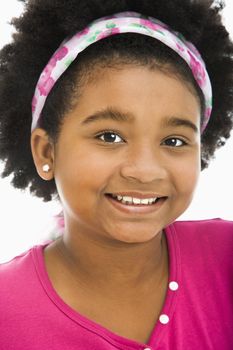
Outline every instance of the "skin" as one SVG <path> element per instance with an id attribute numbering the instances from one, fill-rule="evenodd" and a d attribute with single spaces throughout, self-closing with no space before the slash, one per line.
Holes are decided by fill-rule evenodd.
<path id="1" fill-rule="evenodd" d="M 176 76 L 158 70 L 140 66 L 124 66 L 119 69 L 107 68 L 94 71 L 95 79 L 86 83 L 75 107 L 66 115 L 57 144 L 52 144 L 44 130 L 37 128 L 33 133 L 31 139 L 32 152 L 38 173 L 45 181 L 54 178 L 64 211 L 66 227 L 64 237 L 45 250 L 47 268 L 54 285 L 64 299 L 69 300 L 72 306 L 75 302 L 73 290 L 82 290 L 85 296 L 99 298 L 99 303 L 109 301 L 110 305 L 119 300 L 127 307 L 133 310 L 138 296 L 148 298 L 148 311 L 151 307 L 153 286 L 154 303 L 158 302 L 160 309 L 164 301 L 168 272 L 168 254 L 166 241 L 163 229 L 181 215 L 188 207 L 192 199 L 200 173 L 200 103 L 191 87 Z M 148 214 L 125 214 L 113 207 L 105 197 L 105 193 L 121 192 L 132 191 L 154 193 L 167 196 L 167 200 L 159 210 Z M 134 120 L 129 122 L 102 120 L 85 125 L 81 123 L 89 116 L 105 107 L 113 107 L 133 115 Z M 164 126 L 165 121 L 173 116 L 189 120 L 196 126 L 197 132 L 186 126 Z M 114 143 L 106 142 L 106 138 L 100 133 L 106 130 L 115 132 Z M 45 174 L 42 169 L 43 164 L 49 164 L 52 170 Z M 179 139 L 172 143 L 171 138 Z M 182 140 L 188 143 L 184 147 Z M 53 267 L 56 260 L 57 268 Z M 97 139 L 96 135 L 102 136 Z"/>

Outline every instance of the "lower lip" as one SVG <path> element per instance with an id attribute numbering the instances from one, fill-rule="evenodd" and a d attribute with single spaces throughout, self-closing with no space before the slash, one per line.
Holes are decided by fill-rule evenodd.
<path id="1" fill-rule="evenodd" d="M 114 199 L 110 196 L 109 195 L 105 195 L 105 196 L 110 202 L 114 207 L 122 212 L 130 214 L 142 214 L 153 213 L 159 210 L 162 205 L 163 205 L 167 198 L 165 197 L 160 199 L 156 202 L 154 204 L 148 205 L 134 205 L 124 204 L 121 202 Z"/>

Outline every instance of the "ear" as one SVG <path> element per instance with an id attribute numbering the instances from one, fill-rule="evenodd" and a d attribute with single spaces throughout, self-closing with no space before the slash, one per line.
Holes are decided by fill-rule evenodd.
<path id="1" fill-rule="evenodd" d="M 37 128 L 32 132 L 31 137 L 31 148 L 35 166 L 37 170 L 38 175 L 43 179 L 48 181 L 49 180 L 53 179 L 54 173 L 54 146 L 52 142 L 51 142 L 47 133 L 44 129 L 38 128 Z M 49 166 L 49 170 L 44 172 L 43 168 L 44 164 Z"/>

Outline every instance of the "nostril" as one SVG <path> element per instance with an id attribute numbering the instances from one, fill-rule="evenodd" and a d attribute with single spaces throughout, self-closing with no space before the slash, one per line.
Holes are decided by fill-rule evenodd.
<path id="1" fill-rule="evenodd" d="M 129 181 L 133 182 L 131 181 L 147 184 L 160 180 L 161 181 L 167 178 L 167 171 L 165 167 L 161 166 L 161 164 L 152 160 L 146 159 L 145 160 L 145 156 L 143 160 L 138 160 L 131 164 L 125 164 L 121 166 L 120 171 L 120 175 L 129 182 Z"/>

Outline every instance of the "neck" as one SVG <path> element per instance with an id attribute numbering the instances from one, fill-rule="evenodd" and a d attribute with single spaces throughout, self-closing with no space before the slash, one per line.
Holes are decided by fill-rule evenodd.
<path id="1" fill-rule="evenodd" d="M 57 243 L 56 249 L 60 259 L 68 270 L 77 281 L 81 281 L 84 285 L 101 291 L 106 290 L 107 291 L 122 292 L 122 287 L 126 288 L 131 291 L 138 290 L 139 286 L 149 288 L 151 284 L 159 286 L 164 278 L 168 269 L 166 239 L 164 234 L 161 230 L 153 239 L 148 242 L 142 243 L 120 243 L 114 246 L 106 243 L 92 240 L 86 235 L 71 234 L 65 233 L 61 239 Z"/>

